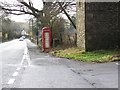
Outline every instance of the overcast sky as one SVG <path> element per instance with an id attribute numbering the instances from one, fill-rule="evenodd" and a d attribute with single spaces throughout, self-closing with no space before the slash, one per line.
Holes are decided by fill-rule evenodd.
<path id="1" fill-rule="evenodd" d="M 13 20 L 19 22 L 24 22 L 30 18 L 33 16 L 27 15 L 17 15 L 19 16 L 15 15 L 10 15 L 9 17 Z M 43 6 L 42 0 L 30 0 L 33 2 L 33 6 L 38 9 L 40 10 L 44 7 Z M 7 2 L 11 4 L 17 4 L 19 2 L 16 0 L 0 0 L 0 1 Z M 28 2 L 28 0 L 23 0 L 26 2 Z"/>
<path id="2" fill-rule="evenodd" d="M 16 15 L 10 15 L 10 18 L 15 21 L 17 21 L 17 22 L 24 22 L 29 19 L 29 18 L 33 16 L 30 16 L 30 15 L 19 15 L 19 16 L 16 16 Z M 33 6 L 38 9 L 41 10 L 43 8 L 43 3 L 42 3 L 42 0 L 31 0 L 33 2 Z M 89 2 L 111 2 L 111 1 L 116 2 L 116 1 L 120 1 L 120 0 L 85 0 Z M 18 3 L 17 0 L 0 0 L 0 1 L 7 2 L 12 4 L 17 4 Z M 69 0 L 69 1 L 78 1 L 78 0 Z M 24 1 L 28 2 L 28 0 L 24 0 Z M 53 0 L 47 0 L 47 1 L 53 1 Z M 62 0 L 62 1 L 68 1 L 68 0 Z M 68 18 L 64 15 L 65 18 Z M 56 0 L 59 1 L 59 0 Z M 80 0 L 79 1 L 80 1 Z"/>

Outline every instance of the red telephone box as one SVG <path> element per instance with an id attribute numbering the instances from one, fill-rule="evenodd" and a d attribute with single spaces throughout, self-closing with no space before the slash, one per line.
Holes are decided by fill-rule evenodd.
<path id="1" fill-rule="evenodd" d="M 49 27 L 46 27 L 42 28 L 42 51 L 48 52 L 52 47 L 52 35 L 51 28 Z"/>

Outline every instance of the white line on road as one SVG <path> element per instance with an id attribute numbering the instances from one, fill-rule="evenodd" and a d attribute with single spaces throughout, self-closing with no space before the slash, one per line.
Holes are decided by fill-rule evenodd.
<path id="1" fill-rule="evenodd" d="M 21 63 L 20 61 L 20 65 L 23 65 L 25 59 L 26 60 L 27 58 L 28 64 L 29 66 L 30 64 L 30 58 L 27 46 L 27 43 L 25 43 L 25 46 L 24 53 Z M 13 84 L 15 82 L 15 78 L 11 78 L 8 82 L 7 84 Z M 18 75 L 19 73 L 18 72 L 14 72 L 12 76 L 14 77 Z M 15 70 L 19 71 L 21 68 L 22 67 L 19 67 Z"/>
<path id="2" fill-rule="evenodd" d="M 119 63 L 116 63 L 116 65 L 120 65 Z"/>
<path id="3" fill-rule="evenodd" d="M 17 76 L 18 74 L 18 72 L 14 72 L 12 76 Z"/>
<path id="4" fill-rule="evenodd" d="M 26 57 L 26 55 L 23 55 L 22 61 L 21 61 L 20 65 L 23 65 L 23 63 Z"/>
<path id="5" fill-rule="evenodd" d="M 25 59 L 26 61 L 27 59 L 28 65 L 29 67 L 30 65 L 30 58 L 27 46 L 27 43 L 25 43 L 25 45 L 24 54 L 21 62 L 20 65 L 23 65 Z"/>
<path id="6" fill-rule="evenodd" d="M 14 78 L 13 78 L 9 80 L 8 83 L 9 84 L 13 84 L 15 80 Z"/>
<path id="7" fill-rule="evenodd" d="M 19 71 L 21 68 L 19 67 L 15 70 Z"/>

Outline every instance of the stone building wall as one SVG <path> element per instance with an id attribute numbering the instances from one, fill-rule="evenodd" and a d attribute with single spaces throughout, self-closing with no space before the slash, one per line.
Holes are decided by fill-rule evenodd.
<path id="1" fill-rule="evenodd" d="M 77 22 L 77 23 L 79 27 L 77 27 L 78 35 L 81 35 L 81 33 L 82 32 L 84 32 L 84 34 L 82 33 L 85 37 L 85 43 L 81 42 L 78 38 L 83 39 L 83 37 L 78 36 L 77 40 L 79 45 L 78 44 L 78 48 L 79 46 L 80 48 L 83 43 L 85 46 L 84 50 L 93 50 L 104 49 L 115 48 L 120 47 L 120 43 L 119 45 L 120 39 L 120 29 L 117 27 L 119 26 L 118 23 L 118 2 L 91 2 L 87 3 L 88 2 L 84 3 L 85 7 L 84 9 L 80 10 L 79 8 L 80 11 L 79 12 L 77 12 L 77 17 L 79 16 L 79 18 L 83 18 L 84 16 L 81 17 L 81 14 L 78 14 L 78 13 L 82 13 L 80 12 L 81 11 L 83 12 L 83 10 L 85 11 L 85 20 L 83 20 L 79 22 Z M 85 23 L 85 29 L 80 27 L 84 27 L 83 23 L 84 25 Z M 79 30 L 81 29 L 81 31 Z"/>
<path id="2" fill-rule="evenodd" d="M 120 2 L 119 0 L 118 7 L 118 46 L 120 50 Z"/>
<path id="3" fill-rule="evenodd" d="M 86 3 L 86 17 L 85 21 L 86 25 L 86 48 L 89 50 L 103 49 L 116 48 L 118 47 L 118 39 L 120 36 L 118 36 L 119 31 L 118 26 L 118 3 L 116 2 L 93 2 L 91 3 Z"/>

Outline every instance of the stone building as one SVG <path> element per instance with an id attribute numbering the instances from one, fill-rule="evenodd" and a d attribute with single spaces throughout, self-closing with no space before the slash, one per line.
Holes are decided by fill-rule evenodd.
<path id="1" fill-rule="evenodd" d="M 120 29 L 118 28 L 119 24 L 118 26 L 119 16 L 120 16 L 118 12 L 119 8 L 118 6 L 120 6 L 118 1 L 114 2 L 84 2 L 84 0 L 78 0 L 77 5 L 77 19 L 76 23 L 77 29 L 77 46 L 81 48 L 81 49 L 90 50 L 106 49 L 119 48 L 120 48 Z"/>

